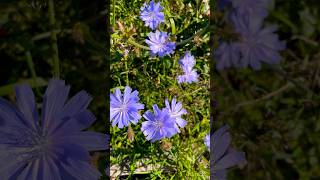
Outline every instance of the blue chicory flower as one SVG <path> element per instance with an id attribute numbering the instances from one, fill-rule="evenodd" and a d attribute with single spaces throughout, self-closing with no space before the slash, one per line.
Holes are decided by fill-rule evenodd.
<path id="1" fill-rule="evenodd" d="M 149 4 L 145 3 L 144 4 L 141 8 L 140 19 L 144 21 L 146 26 L 150 27 L 153 30 L 155 30 L 161 22 L 165 22 L 164 15 L 164 13 L 160 11 L 164 8 L 160 5 L 160 2 L 156 3 L 153 1 L 152 0 Z"/>
<path id="2" fill-rule="evenodd" d="M 196 63 L 194 56 L 191 55 L 190 51 L 186 51 L 184 57 L 179 60 L 179 63 L 181 67 L 188 67 L 193 68 Z"/>
<path id="3" fill-rule="evenodd" d="M 143 116 L 147 121 L 143 122 L 142 125 L 141 129 L 147 140 L 151 140 L 151 142 L 162 139 L 163 138 L 169 138 L 176 134 L 177 132 L 176 128 L 175 127 L 175 120 L 170 116 L 169 111 L 167 108 L 160 110 L 156 104 L 154 105 L 153 106 L 153 113 L 149 110 L 145 112 Z"/>
<path id="4" fill-rule="evenodd" d="M 150 38 L 146 40 L 146 42 L 149 46 L 151 51 L 151 55 L 153 56 L 158 55 L 161 57 L 163 57 L 166 55 L 172 54 L 174 51 L 176 47 L 175 43 L 169 41 L 169 36 L 167 32 L 161 32 L 157 30 L 155 33 L 149 33 L 148 37 Z"/>
<path id="5" fill-rule="evenodd" d="M 177 79 L 178 83 L 189 83 L 198 82 L 198 78 L 199 76 L 195 70 L 193 68 L 196 63 L 194 56 L 193 57 L 189 51 L 185 52 L 185 56 L 179 60 L 180 67 L 181 67 L 184 73 L 184 74 L 178 76 Z"/>
<path id="6" fill-rule="evenodd" d="M 236 165 L 238 165 L 246 162 L 245 156 L 245 152 L 237 151 L 230 147 L 231 137 L 229 132 L 228 131 L 229 127 L 230 126 L 226 125 L 217 130 L 211 137 L 211 139 L 213 142 L 213 148 L 212 146 L 213 151 L 210 153 L 213 160 L 214 161 L 210 161 L 211 171 L 210 175 L 212 179 L 216 179 L 223 180 L 227 179 L 226 176 L 227 169 Z"/>
<path id="7" fill-rule="evenodd" d="M 132 89 L 128 86 L 126 86 L 123 95 L 122 94 L 119 88 L 116 88 L 115 92 L 114 94 L 110 94 L 110 121 L 113 121 L 111 126 L 114 126 L 118 124 L 118 128 L 124 128 L 122 127 L 127 126 L 131 123 L 136 124 L 141 117 L 140 113 L 139 115 L 139 110 L 144 109 L 144 105 L 140 103 L 139 102 L 138 91 L 136 90 L 132 92 Z"/>
<path id="8" fill-rule="evenodd" d="M 166 107 L 169 111 L 170 116 L 175 120 L 175 127 L 178 133 L 179 131 L 180 133 L 179 127 L 182 128 L 184 128 L 186 126 L 187 122 L 181 116 L 188 113 L 187 112 L 182 106 L 182 104 L 181 102 L 177 102 L 175 98 L 173 98 L 170 106 L 170 102 L 166 99 L 165 101 Z"/>
<path id="9" fill-rule="evenodd" d="M 61 80 L 50 80 L 46 91 L 43 98 L 41 118 L 39 117 L 34 95 L 30 86 L 25 84 L 15 86 L 17 102 L 17 107 L 0 97 L 0 175 L 1 179 L 33 179 L 37 180 L 48 179 L 80 179 L 97 180 L 101 176 L 100 172 L 90 165 L 90 156 L 88 151 L 106 150 L 108 145 L 107 135 L 101 133 L 86 131 L 82 131 L 95 122 L 96 118 L 87 108 L 92 98 L 84 91 L 81 91 L 68 101 L 67 100 L 70 88 Z"/>
<path id="10" fill-rule="evenodd" d="M 189 67 L 182 67 L 183 69 L 184 74 L 178 76 L 177 79 L 177 80 L 179 84 L 184 83 L 189 83 L 198 82 L 198 78 L 199 76 L 196 71 L 196 70 L 193 69 Z"/>

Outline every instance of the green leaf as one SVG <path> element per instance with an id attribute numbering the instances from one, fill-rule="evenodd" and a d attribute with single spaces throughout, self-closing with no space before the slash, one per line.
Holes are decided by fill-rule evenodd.
<path id="1" fill-rule="evenodd" d="M 5 85 L 1 87 L 0 88 L 0 96 L 4 96 L 9 94 L 13 92 L 14 90 L 14 86 L 18 84 L 25 83 L 27 83 L 33 88 L 46 86 L 48 83 L 45 79 L 41 78 L 40 79 L 39 77 L 34 80 L 35 79 L 28 79 L 24 81 L 11 84 Z"/>

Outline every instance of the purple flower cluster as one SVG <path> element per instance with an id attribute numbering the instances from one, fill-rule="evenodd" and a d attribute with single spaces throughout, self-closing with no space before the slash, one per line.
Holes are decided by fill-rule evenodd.
<path id="1" fill-rule="evenodd" d="M 155 113 L 150 113 L 152 112 L 148 110 L 143 116 L 147 121 L 146 121 L 142 123 L 142 127 L 141 129 L 144 134 L 145 135 L 147 140 L 151 140 L 151 142 L 162 139 L 163 138 L 169 138 L 178 133 L 180 133 L 180 131 L 179 127 L 184 128 L 185 127 L 187 123 L 181 116 L 188 113 L 187 112 L 183 107 L 182 109 L 182 104 L 181 102 L 177 102 L 175 98 L 173 98 L 170 106 L 169 100 L 165 100 L 166 107 L 161 110 L 159 109 L 157 105 L 153 105 L 153 112 Z"/>
<path id="2" fill-rule="evenodd" d="M 157 105 L 153 105 L 153 113 L 149 110 L 145 112 L 143 116 L 147 121 L 143 122 L 141 129 L 145 136 L 147 140 L 155 141 L 167 137 L 169 138 L 177 133 L 181 133 L 179 128 L 184 128 L 187 123 L 181 116 L 187 114 L 187 112 L 182 106 L 182 102 L 177 102 L 175 98 L 173 98 L 171 104 L 166 98 L 165 103 L 166 107 L 164 109 L 160 110 Z M 119 88 L 116 88 L 115 93 L 110 93 L 110 121 L 112 121 L 112 127 L 118 124 L 118 128 L 122 128 L 128 126 L 131 122 L 136 125 L 141 118 L 139 111 L 144 109 L 144 105 L 139 102 L 138 91 L 134 91 L 126 85 L 123 96 Z"/>
<path id="3" fill-rule="evenodd" d="M 92 98 L 84 91 L 81 91 L 77 94 L 67 101 L 70 88 L 61 80 L 50 80 L 43 99 L 41 116 L 39 116 L 34 94 L 30 86 L 26 84 L 16 86 L 15 88 L 17 103 L 17 107 L 4 99 L 0 98 L 0 147 L 1 151 L 0 156 L 0 175 L 1 179 L 32 179 L 36 180 L 49 179 L 83 179 L 96 180 L 101 176 L 100 172 L 90 164 L 90 156 L 88 151 L 106 150 L 108 146 L 108 136 L 101 133 L 86 131 L 81 131 L 91 126 L 95 122 L 96 118 L 87 108 Z"/>
<path id="4" fill-rule="evenodd" d="M 228 133 L 229 126 L 225 125 L 214 132 L 214 133 L 211 137 L 213 144 L 213 152 L 210 152 L 211 156 L 213 157 L 213 161 L 210 162 L 211 174 L 211 178 L 213 179 L 217 179 L 222 180 L 227 179 L 226 176 L 227 169 L 236 165 L 238 165 L 246 162 L 245 157 L 245 153 L 240 151 L 237 151 L 230 147 L 231 137 L 229 131 Z M 205 138 L 205 143 L 209 150 L 210 148 L 210 139 L 208 134 Z"/>
<path id="5" fill-rule="evenodd" d="M 148 39 L 146 39 L 146 42 L 149 46 L 151 55 L 153 56 L 158 55 L 159 57 L 163 57 L 167 55 L 169 55 L 173 53 L 176 47 L 176 46 L 175 42 L 170 42 L 169 39 L 169 35 L 167 32 L 163 32 L 156 30 L 156 32 L 150 32 L 148 36 Z M 140 17 L 145 23 L 145 25 L 149 27 L 153 30 L 154 30 L 158 27 L 161 22 L 165 22 L 164 17 L 164 13 L 160 11 L 164 8 L 160 5 L 160 2 L 156 3 L 152 1 L 148 4 L 144 3 L 144 4 L 141 8 Z"/>
<path id="6" fill-rule="evenodd" d="M 280 51 L 285 49 L 285 43 L 279 40 L 278 35 L 274 33 L 278 28 L 274 25 L 264 26 L 264 19 L 268 14 L 268 8 L 269 0 L 230 0 L 219 3 L 224 6 L 219 7 L 224 8 L 229 5 L 229 8 L 227 14 L 227 22 L 233 26 L 235 31 L 239 36 L 236 40 L 220 41 L 220 45 L 217 49 L 214 55 L 217 62 L 215 67 L 219 70 L 230 67 L 243 68 L 250 66 L 252 69 L 257 70 L 261 69 L 261 63 L 276 64 L 280 62 L 281 58 Z"/>
<path id="7" fill-rule="evenodd" d="M 182 69 L 184 73 L 183 75 L 179 75 L 177 78 L 178 83 L 187 83 L 198 82 L 198 75 L 196 71 L 193 68 L 196 63 L 195 59 L 194 58 L 191 54 L 190 52 L 185 52 L 185 56 L 179 61 L 180 66 Z"/>

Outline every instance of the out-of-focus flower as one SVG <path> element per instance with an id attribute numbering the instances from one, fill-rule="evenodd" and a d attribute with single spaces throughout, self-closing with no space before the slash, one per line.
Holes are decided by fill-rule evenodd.
<path id="1" fill-rule="evenodd" d="M 188 113 L 187 112 L 182 106 L 182 104 L 181 102 L 177 102 L 175 98 L 173 98 L 170 107 L 170 102 L 166 99 L 165 101 L 166 107 L 169 111 L 170 116 L 175 120 L 175 127 L 178 133 L 179 131 L 180 133 L 179 127 L 182 128 L 184 128 L 186 126 L 187 122 L 181 116 Z"/>
<path id="2" fill-rule="evenodd" d="M 221 42 L 221 43 L 214 53 L 215 58 L 217 63 L 215 67 L 219 70 L 225 69 L 223 68 L 228 68 L 239 63 L 240 57 L 240 52 L 238 46 L 233 42 Z"/>
<path id="3" fill-rule="evenodd" d="M 286 46 L 284 41 L 280 41 L 277 34 L 274 34 L 278 27 L 274 25 L 263 26 L 263 22 L 261 19 L 253 17 L 249 18 L 250 20 L 248 21 L 233 14 L 230 19 L 235 30 L 239 35 L 238 40 L 229 42 L 222 42 L 218 48 L 215 53 L 215 57 L 217 61 L 217 66 L 215 67 L 219 70 L 233 66 L 239 68 L 244 68 L 250 66 L 252 69 L 257 70 L 261 69 L 261 63 L 276 64 L 280 62 L 281 58 L 280 51 L 284 50 Z"/>
<path id="4" fill-rule="evenodd" d="M 153 109 L 154 113 L 148 110 L 143 116 L 147 121 L 143 122 L 142 125 L 141 129 L 147 140 L 151 140 L 151 142 L 153 142 L 157 140 L 159 140 L 166 137 L 169 138 L 176 134 L 177 132 L 176 128 L 175 127 L 175 120 L 170 116 L 169 111 L 167 108 L 160 110 L 156 104 L 154 106 L 153 104 Z"/>
<path id="5" fill-rule="evenodd" d="M 219 10 L 222 10 L 226 8 L 224 7 L 229 7 L 227 6 L 231 5 L 231 0 L 217 0 L 217 6 Z"/>
<path id="6" fill-rule="evenodd" d="M 146 26 L 150 27 L 153 30 L 155 30 L 161 22 L 165 22 L 164 15 L 164 13 L 160 11 L 164 8 L 160 5 L 160 2 L 156 3 L 153 1 L 152 0 L 149 4 L 145 3 L 144 4 L 141 8 L 140 19 L 144 21 Z"/>
<path id="7" fill-rule="evenodd" d="M 253 17 L 265 18 L 268 14 L 268 7 L 270 0 L 230 0 L 232 3 L 233 10 L 237 13 L 237 17 L 246 18 Z"/>
<path id="8" fill-rule="evenodd" d="M 225 125 L 217 130 L 211 137 L 213 142 L 213 152 L 210 152 L 211 155 L 214 161 L 210 161 L 210 171 L 211 171 L 210 175 L 212 179 L 216 179 L 223 180 L 227 179 L 226 176 L 227 169 L 236 165 L 247 162 L 246 161 L 244 152 L 237 151 L 230 147 L 231 137 L 229 131 L 228 133 L 229 126 Z M 210 137 L 209 140 L 210 142 Z"/>
<path id="9" fill-rule="evenodd" d="M 172 53 L 173 53 L 176 47 L 175 43 L 169 41 L 169 36 L 167 32 L 161 32 L 157 30 L 155 33 L 149 33 L 148 37 L 150 38 L 146 40 L 146 42 L 149 46 L 151 51 L 151 55 L 153 56 L 158 55 L 161 57 L 163 57 Z"/>
<path id="10" fill-rule="evenodd" d="M 95 117 L 87 108 L 92 98 L 84 91 L 79 92 L 67 102 L 70 86 L 66 86 L 64 81 L 60 80 L 50 80 L 48 87 L 43 98 L 41 118 L 39 117 L 34 95 L 30 86 L 26 84 L 16 86 L 15 89 L 17 101 L 17 108 L 5 100 L 0 97 L 0 175 L 1 179 L 33 179 L 37 180 L 48 179 L 81 179 L 84 177 L 91 180 L 97 180 L 101 176 L 100 172 L 90 165 L 90 156 L 88 151 L 105 150 L 108 145 L 108 136 L 104 134 L 94 132 L 82 131 L 90 126 L 96 120 Z"/>
<path id="11" fill-rule="evenodd" d="M 277 29 L 277 25 L 269 25 L 263 27 L 263 22 L 253 18 L 248 23 L 240 20 L 234 21 L 235 29 L 240 35 L 240 40 L 236 42 L 237 46 L 241 53 L 241 57 L 238 65 L 236 66 L 242 67 L 246 67 L 250 65 L 254 70 L 259 70 L 261 67 L 261 61 L 270 64 L 276 64 L 280 62 L 281 56 L 279 52 L 285 49 L 285 42 L 279 40 L 278 35 L 274 33 Z"/>
<path id="12" fill-rule="evenodd" d="M 140 118 L 141 120 L 141 115 L 139 114 L 139 110 L 144 109 L 144 105 L 140 103 L 139 102 L 138 91 L 136 90 L 132 92 L 132 89 L 128 86 L 126 86 L 123 95 L 122 94 L 119 88 L 116 88 L 115 92 L 114 94 L 110 94 L 110 121 L 112 121 L 113 119 L 112 126 L 114 126 L 118 123 L 118 128 L 123 128 L 124 126 L 128 126 L 131 122 L 135 124 L 137 123 Z"/>

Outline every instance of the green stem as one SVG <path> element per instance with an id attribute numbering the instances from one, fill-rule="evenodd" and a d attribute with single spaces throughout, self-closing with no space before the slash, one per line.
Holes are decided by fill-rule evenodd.
<path id="1" fill-rule="evenodd" d="M 210 26 L 208 24 L 206 27 L 199 31 L 197 33 L 190 37 L 189 38 L 177 43 L 176 46 L 181 46 L 186 44 L 193 40 L 196 36 L 201 36 L 205 34 L 206 34 L 206 33 L 209 29 Z"/>
<path id="2" fill-rule="evenodd" d="M 297 81 L 289 76 L 289 74 L 279 66 L 270 66 L 274 71 L 280 75 L 286 80 L 294 84 L 294 85 L 302 90 L 306 91 L 309 95 L 312 95 L 313 94 L 313 90 L 312 92 L 308 87 L 303 86 L 299 81 Z"/>
<path id="3" fill-rule="evenodd" d="M 138 47 L 146 50 L 150 50 L 150 48 L 148 47 L 135 42 L 133 39 L 128 39 L 128 43 L 129 43 Z"/>
<path id="4" fill-rule="evenodd" d="M 56 30 L 52 30 L 52 31 L 39 34 L 35 36 L 30 40 L 35 41 L 41 40 L 47 38 L 51 36 L 52 32 L 53 31 L 57 34 L 60 33 L 68 33 L 68 34 L 72 33 L 72 30 L 70 29 L 56 29 Z"/>
<path id="5" fill-rule="evenodd" d="M 113 27 L 115 27 L 115 20 L 116 22 L 115 17 L 116 19 L 115 14 L 115 1 L 117 0 L 112 0 L 112 2 L 113 6 L 112 4 L 113 10 L 113 18 L 112 21 L 113 19 L 112 25 L 113 23 Z"/>
<path id="6" fill-rule="evenodd" d="M 127 73 L 126 74 L 126 85 L 129 86 L 129 74 L 127 62 L 127 58 L 125 58 L 125 69 Z"/>
<path id="7" fill-rule="evenodd" d="M 28 66 L 29 69 L 33 80 L 34 84 L 36 88 L 36 92 L 39 96 L 40 94 L 40 90 L 39 92 L 38 85 L 36 72 L 35 70 L 33 61 L 32 56 L 30 52 L 31 51 L 26 51 L 25 54 Z"/>
<path id="8" fill-rule="evenodd" d="M 51 47 L 53 51 L 53 64 L 54 74 L 53 72 L 54 77 L 59 79 L 60 75 L 60 69 L 59 71 L 60 65 L 59 60 L 59 56 L 57 42 L 57 38 L 56 31 L 52 30 L 51 33 Z M 54 4 L 53 0 L 49 0 L 49 9 L 48 7 L 49 15 L 49 24 L 51 29 L 54 29 L 55 23 L 55 13 Z"/>

